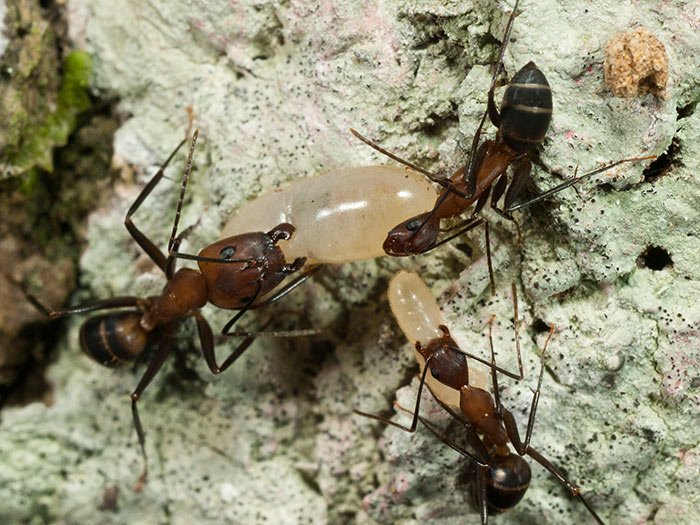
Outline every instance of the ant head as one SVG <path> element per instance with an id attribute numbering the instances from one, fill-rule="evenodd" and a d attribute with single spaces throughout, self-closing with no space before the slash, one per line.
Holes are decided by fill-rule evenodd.
<path id="1" fill-rule="evenodd" d="M 441 337 L 431 340 L 426 347 L 417 349 L 427 361 L 433 378 L 451 388 L 458 390 L 469 382 L 469 370 L 465 355 L 461 352 L 452 338 L 447 334 Z"/>
<path id="2" fill-rule="evenodd" d="M 527 462 L 517 454 L 510 453 L 506 455 L 494 455 L 487 476 L 487 499 L 490 507 L 494 510 L 499 512 L 507 510 L 515 506 L 523 497 L 529 485 L 531 477 L 531 471 Z"/>
<path id="3" fill-rule="evenodd" d="M 399 224 L 389 232 L 384 242 L 383 247 L 384 251 L 389 255 L 394 256 L 404 256 L 424 253 L 434 246 L 439 234 L 439 219 L 434 216 L 430 217 L 430 212 L 427 212 L 411 218 Z"/>
<path id="4" fill-rule="evenodd" d="M 264 232 L 254 232 L 228 237 L 211 244 L 198 253 L 199 257 L 218 260 L 198 260 L 198 266 L 207 283 L 208 295 L 210 301 L 220 308 L 233 309 L 243 308 L 257 297 L 264 295 L 278 285 L 284 277 L 282 270 L 286 263 L 281 249 L 275 245 L 271 237 Z"/>

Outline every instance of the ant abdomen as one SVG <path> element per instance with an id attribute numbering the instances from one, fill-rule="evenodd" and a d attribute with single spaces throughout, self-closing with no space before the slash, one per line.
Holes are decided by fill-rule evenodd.
<path id="1" fill-rule="evenodd" d="M 136 311 L 121 311 L 94 316 L 86 320 L 81 327 L 80 336 L 81 345 L 85 353 L 94 360 L 106 367 L 116 367 L 131 363 L 142 353 L 146 346 L 149 333 L 141 327 L 140 321 L 143 314 Z"/>
<path id="2" fill-rule="evenodd" d="M 501 106 L 501 118 L 500 129 L 504 142 L 516 151 L 524 153 L 529 151 L 538 145 L 543 139 L 548 129 L 552 114 L 552 99 L 550 87 L 544 73 L 531 61 L 518 71 L 506 88 Z"/>
<path id="3" fill-rule="evenodd" d="M 505 511 L 515 506 L 523 497 L 529 485 L 531 477 L 531 471 L 527 462 L 517 454 L 510 453 L 506 455 L 495 455 L 490 465 L 487 476 L 487 500 L 491 509 L 498 512 Z"/>

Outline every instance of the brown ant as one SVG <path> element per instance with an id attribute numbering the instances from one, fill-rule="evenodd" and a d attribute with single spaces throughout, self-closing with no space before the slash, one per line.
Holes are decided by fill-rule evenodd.
<path id="1" fill-rule="evenodd" d="M 506 88 L 499 112 L 494 100 L 494 92 L 502 65 L 505 50 L 516 14 L 518 4 L 516 0 L 506 27 L 488 95 L 488 104 L 474 136 L 466 165 L 447 178 L 436 175 L 394 155 L 352 129 L 353 134 L 371 147 L 398 162 L 425 175 L 431 180 L 444 188 L 438 197 L 432 210 L 410 218 L 393 228 L 388 234 L 383 246 L 386 253 L 392 256 L 404 256 L 424 253 L 484 224 L 488 267 L 492 293 L 496 293 L 491 260 L 488 219 L 478 216 L 491 195 L 491 208 L 503 218 L 514 221 L 512 213 L 548 197 L 584 179 L 608 170 L 622 163 L 650 159 L 655 156 L 624 159 L 568 180 L 524 202 L 516 203 L 531 180 L 532 153 L 543 141 L 550 123 L 552 112 L 551 89 L 543 72 L 531 60 L 517 72 Z M 482 129 L 487 115 L 498 131 L 495 140 L 487 140 L 479 144 Z M 440 229 L 440 219 L 451 219 L 462 215 L 473 206 L 472 212 L 467 219 L 446 229 Z M 508 186 L 507 169 L 512 163 L 518 163 L 513 177 Z M 440 232 L 454 232 L 444 238 L 438 240 Z M 503 208 L 496 204 L 505 193 Z"/>
<path id="2" fill-rule="evenodd" d="M 419 420 L 446 444 L 471 461 L 476 467 L 476 498 L 482 525 L 488 522 L 488 507 L 499 512 L 513 507 L 521 500 L 529 485 L 531 475 L 530 468 L 523 456 L 529 456 L 545 468 L 580 501 L 599 524 L 605 524 L 581 493 L 580 488 L 572 483 L 563 472 L 530 445 L 544 372 L 544 353 L 555 329 L 552 325 L 542 352 L 537 388 L 533 393 L 525 439 L 521 440 L 514 416 L 501 403 L 497 376 L 499 372 L 517 380 L 524 378 L 519 344 L 517 291 L 513 282 L 512 288 L 514 312 L 515 345 L 519 369 L 518 375 L 496 365 L 492 334 L 493 315 L 489 321 L 490 362 L 461 350 L 450 336 L 446 327 L 440 327 L 444 335 L 433 340 L 425 347 L 418 342 L 415 347 L 425 360 L 414 411 L 396 405 L 401 409 L 413 415 L 412 424 L 408 427 L 377 415 L 354 410 L 357 414 L 389 424 L 408 432 L 414 432 Z M 471 452 L 449 439 L 419 414 L 421 395 L 429 369 L 434 379 L 453 390 L 459 392 L 459 413 L 450 407 L 444 394 L 428 386 L 432 395 L 442 407 L 463 425 Z M 465 355 L 490 366 L 493 393 L 469 384 L 469 369 Z M 509 443 L 518 454 L 510 452 Z"/>
<path id="3" fill-rule="evenodd" d="M 286 276 L 302 269 L 306 259 L 301 256 L 288 265 L 277 243 L 292 236 L 296 228 L 287 223 L 279 224 L 267 233 L 255 232 L 228 237 L 205 247 L 197 256 L 177 252 L 187 230 L 177 234 L 178 225 L 198 133 L 195 129 L 187 159 L 184 177 L 177 207 L 167 256 L 133 224 L 132 217 L 162 178 L 168 165 L 187 139 L 181 142 L 147 184 L 127 211 L 124 224 L 135 241 L 165 275 L 166 283 L 161 295 L 145 297 L 124 296 L 87 302 L 61 310 L 49 309 L 6 273 L 6 277 L 21 288 L 29 301 L 41 312 L 51 319 L 101 310 L 126 309 L 90 317 L 81 325 L 80 340 L 84 352 L 104 366 L 114 367 L 134 362 L 156 337 L 159 342 L 147 368 L 131 396 L 133 419 L 145 466 L 135 490 L 142 488 L 147 474 L 147 462 L 144 433 L 138 413 L 137 403 L 171 351 L 173 335 L 179 322 L 188 318 L 195 318 L 203 356 L 211 372 L 216 375 L 231 366 L 252 343 L 256 334 L 231 332 L 232 327 L 246 311 L 267 305 L 279 299 L 311 276 L 320 266 L 310 266 L 292 281 L 269 296 L 265 296 L 278 286 Z M 215 355 L 213 331 L 199 310 L 208 302 L 225 309 L 240 310 L 225 325 L 221 333 L 228 336 L 247 336 L 219 366 Z M 176 257 L 198 262 L 199 271 L 189 268 L 176 269 Z M 303 330 L 291 335 L 307 335 Z"/>

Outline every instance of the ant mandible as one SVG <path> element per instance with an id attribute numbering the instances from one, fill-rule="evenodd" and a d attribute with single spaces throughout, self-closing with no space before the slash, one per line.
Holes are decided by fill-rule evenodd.
<path id="1" fill-rule="evenodd" d="M 530 181 L 532 162 L 530 157 L 543 140 L 548 130 L 552 114 L 552 99 L 550 86 L 541 70 L 531 60 L 517 72 L 506 88 L 499 112 L 494 100 L 494 93 L 519 2 L 516 0 L 506 27 L 488 95 L 487 108 L 474 135 L 466 165 L 447 178 L 436 175 L 394 155 L 352 129 L 353 134 L 371 147 L 398 162 L 418 171 L 443 188 L 431 210 L 408 219 L 394 227 L 387 235 L 383 248 L 389 256 L 403 256 L 421 254 L 431 250 L 478 226 L 484 225 L 487 260 L 492 293 L 496 293 L 491 260 L 488 219 L 479 216 L 491 194 L 491 208 L 505 219 L 514 221 L 512 213 L 550 196 L 584 179 L 608 170 L 622 163 L 650 159 L 654 156 L 620 160 L 571 179 L 527 201 L 516 203 Z M 479 144 L 486 115 L 498 130 L 496 140 L 487 140 Z M 440 219 L 451 219 L 461 215 L 474 206 L 469 217 L 461 222 L 445 229 L 440 228 Z M 512 163 L 518 163 L 512 180 L 508 185 L 507 170 Z M 454 232 L 442 239 L 438 240 L 440 232 Z M 498 201 L 504 196 L 503 208 L 498 206 Z"/>
<path id="2" fill-rule="evenodd" d="M 126 309 L 90 317 L 81 325 L 80 342 L 85 353 L 103 366 L 114 367 L 135 362 L 158 333 L 159 344 L 131 397 L 132 415 L 144 463 L 143 471 L 135 488 L 141 490 L 147 475 L 147 458 L 145 448 L 145 436 L 138 412 L 137 403 L 171 351 L 174 331 L 179 322 L 188 318 L 195 318 L 203 356 L 211 372 L 218 375 L 232 365 L 253 342 L 254 336 L 249 334 L 219 366 L 215 355 L 213 331 L 199 310 L 208 302 L 224 309 L 240 310 L 223 327 L 221 335 L 241 335 L 230 330 L 246 311 L 267 305 L 279 299 L 307 279 L 318 267 L 310 266 L 284 287 L 267 297 L 287 276 L 304 267 L 305 258 L 297 258 L 289 265 L 277 243 L 290 238 L 296 229 L 289 223 L 281 223 L 268 232 L 255 232 L 227 237 L 204 248 L 195 256 L 177 251 L 188 229 L 178 234 L 177 230 L 199 130 L 194 130 L 166 256 L 132 221 L 132 217 L 162 178 L 167 167 L 187 139 L 181 142 L 143 189 L 128 210 L 124 222 L 126 229 L 139 246 L 165 275 L 166 283 L 160 296 L 143 297 L 125 296 L 87 302 L 59 311 L 45 306 L 21 284 L 6 276 L 21 288 L 28 300 L 41 312 L 51 319 L 101 310 Z M 199 271 L 189 268 L 176 269 L 176 258 L 198 261 Z"/>
<path id="3" fill-rule="evenodd" d="M 515 374 L 496 365 L 492 333 L 493 315 L 489 321 L 490 361 L 460 350 L 444 325 L 438 327 L 442 334 L 432 338 L 425 346 L 418 340 L 415 344 L 422 370 L 414 411 L 397 406 L 413 416 L 411 426 L 405 426 L 380 416 L 355 410 L 357 414 L 389 424 L 408 432 L 415 432 L 419 420 L 446 444 L 471 461 L 477 467 L 476 494 L 482 525 L 488 522 L 488 508 L 503 511 L 513 507 L 522 499 L 529 485 L 531 475 L 530 468 L 523 456 L 529 456 L 544 467 L 581 502 L 600 525 L 604 523 L 581 493 L 580 488 L 572 483 L 563 472 L 530 445 L 543 377 L 545 351 L 555 329 L 552 325 L 542 352 L 537 388 L 533 393 L 525 439 L 521 440 L 513 414 L 501 404 L 497 375 L 501 373 L 517 380 L 523 380 L 523 369 L 520 351 L 517 291 L 513 282 L 512 289 L 514 316 L 515 344 L 519 373 Z M 427 287 L 416 274 L 401 272 L 391 282 L 389 295 L 392 300 L 392 308 L 402 328 L 414 319 L 426 325 L 417 329 L 424 334 L 431 331 L 435 317 L 430 311 L 422 312 L 421 308 L 431 305 L 424 300 Z M 422 389 L 426 382 L 432 395 L 442 407 L 463 425 L 472 453 L 450 440 L 419 414 Z M 467 356 L 488 365 L 490 369 L 493 395 L 487 391 L 477 376 L 478 385 L 471 379 Z M 510 452 L 509 444 L 513 446 L 517 454 Z"/>

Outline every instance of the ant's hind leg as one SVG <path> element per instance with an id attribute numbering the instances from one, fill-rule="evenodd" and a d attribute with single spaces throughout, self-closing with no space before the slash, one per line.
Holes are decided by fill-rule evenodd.
<path id="1" fill-rule="evenodd" d="M 172 343 L 174 323 L 170 323 L 165 326 L 161 341 L 146 370 L 133 393 L 131 394 L 132 406 L 132 415 L 143 459 L 143 471 L 137 483 L 134 488 L 134 492 L 140 492 L 146 481 L 148 470 L 148 461 L 145 446 L 145 436 L 138 412 L 137 403 L 150 383 L 161 367 L 172 349 Z"/>
<path id="2" fill-rule="evenodd" d="M 6 279 L 20 290 L 30 304 L 38 311 L 50 319 L 54 319 L 71 315 L 87 313 L 94 311 L 106 309 L 126 307 L 137 307 L 141 300 L 139 297 L 131 296 L 124 296 L 85 302 L 71 307 L 60 310 L 55 310 L 45 305 L 29 292 L 25 284 L 15 279 L 8 272 L 3 271 Z"/>
<path id="3" fill-rule="evenodd" d="M 410 428 L 378 415 L 372 414 L 355 409 L 352 410 L 355 414 L 370 418 L 396 427 L 407 432 L 411 433 L 415 432 L 419 416 L 420 403 L 426 376 L 429 369 L 429 365 L 431 358 L 429 357 L 425 363 L 418 390 L 415 407 L 413 413 L 412 412 L 413 418 Z M 397 404 L 400 409 L 405 410 Z"/>
<path id="4" fill-rule="evenodd" d="M 537 387 L 533 394 L 528 420 L 525 441 L 521 442 L 515 421 L 511 412 L 501 406 L 499 402 L 497 406 L 502 415 L 506 429 L 513 445 L 517 452 L 521 455 L 526 455 L 529 448 L 529 445 L 534 428 L 535 417 L 541 390 L 544 368 L 544 355 L 554 331 L 554 326 L 552 325 L 543 349 L 541 359 L 541 364 Z"/>
<path id="5" fill-rule="evenodd" d="M 553 475 L 557 481 L 567 488 L 573 496 L 577 498 L 586 508 L 599 525 L 605 525 L 605 523 L 598 515 L 581 493 L 580 487 L 572 483 L 562 471 L 537 451 L 531 447 L 529 447 L 526 455 L 528 455 L 541 465 Z"/>

